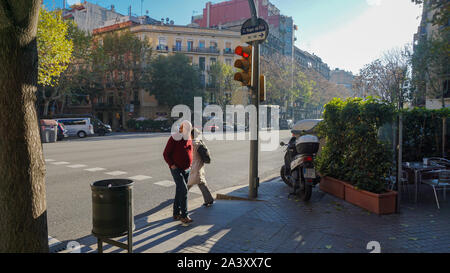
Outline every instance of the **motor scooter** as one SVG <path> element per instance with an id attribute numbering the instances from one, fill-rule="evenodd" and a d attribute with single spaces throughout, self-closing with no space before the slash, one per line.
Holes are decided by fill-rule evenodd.
<path id="1" fill-rule="evenodd" d="M 307 201 L 311 198 L 312 192 L 312 188 L 320 182 L 320 178 L 316 173 L 314 163 L 314 159 L 319 149 L 320 143 L 319 138 L 311 133 L 311 130 L 322 120 L 303 120 L 295 124 L 291 131 L 293 135 L 288 144 L 281 142 L 280 146 L 286 147 L 284 159 L 284 164 L 281 168 L 280 173 L 281 178 L 289 187 L 293 188 L 293 192 L 289 195 L 297 195 L 302 201 Z"/>

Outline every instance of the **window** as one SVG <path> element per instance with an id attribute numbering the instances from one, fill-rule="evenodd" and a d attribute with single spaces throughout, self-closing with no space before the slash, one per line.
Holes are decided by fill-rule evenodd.
<path id="1" fill-rule="evenodd" d="M 226 65 L 231 66 L 232 64 L 232 59 L 225 59 L 225 61 Z"/>
<path id="2" fill-rule="evenodd" d="M 231 49 L 232 45 L 231 46 L 231 42 L 226 42 L 225 45 L 226 50 L 227 49 Z"/>
<path id="3" fill-rule="evenodd" d="M 210 48 L 215 48 L 213 49 L 217 48 L 217 42 L 213 41 L 210 41 Z"/>
<path id="4" fill-rule="evenodd" d="M 167 43 L 167 38 L 165 37 L 159 37 L 159 43 L 157 47 L 158 50 L 168 50 Z"/>
<path id="5" fill-rule="evenodd" d="M 163 46 L 167 45 L 167 41 L 166 37 L 159 37 L 159 45 L 165 45 Z"/>
<path id="6" fill-rule="evenodd" d="M 188 51 L 192 51 L 193 47 L 193 41 L 188 41 L 187 44 Z"/>
<path id="7" fill-rule="evenodd" d="M 216 58 L 210 58 L 210 65 L 212 65 L 216 63 Z"/>
<path id="8" fill-rule="evenodd" d="M 181 51 L 182 45 L 182 41 L 180 40 L 176 40 L 176 46 L 175 44 L 176 50 L 177 51 Z"/>
<path id="9" fill-rule="evenodd" d="M 205 48 L 205 41 L 204 40 L 200 40 L 199 43 L 199 48 Z"/>
<path id="10" fill-rule="evenodd" d="M 200 57 L 199 60 L 199 66 L 201 71 L 204 71 L 205 69 L 205 64 L 206 60 L 205 57 Z"/>

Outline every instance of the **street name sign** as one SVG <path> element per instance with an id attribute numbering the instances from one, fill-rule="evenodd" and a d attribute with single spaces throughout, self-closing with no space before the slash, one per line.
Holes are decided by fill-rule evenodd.
<path id="1" fill-rule="evenodd" d="M 259 42 L 263 42 L 267 39 L 269 32 L 269 27 L 266 21 L 260 18 L 258 18 L 257 23 L 258 24 L 253 26 L 251 18 L 246 21 L 245 21 L 241 28 L 241 41 L 246 43 Z"/>

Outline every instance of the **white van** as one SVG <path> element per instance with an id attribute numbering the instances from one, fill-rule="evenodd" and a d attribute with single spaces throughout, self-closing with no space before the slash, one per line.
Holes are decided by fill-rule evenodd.
<path id="1" fill-rule="evenodd" d="M 90 135 L 94 135 L 94 128 L 92 124 L 91 123 L 90 118 L 60 118 L 55 120 L 59 121 L 58 122 L 62 123 L 67 130 L 69 136 L 78 136 L 79 138 L 83 138 Z"/>

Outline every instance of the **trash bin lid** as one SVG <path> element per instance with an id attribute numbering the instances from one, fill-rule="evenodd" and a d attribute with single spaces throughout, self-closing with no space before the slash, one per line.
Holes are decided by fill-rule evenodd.
<path id="1" fill-rule="evenodd" d="M 110 179 L 106 180 L 96 181 L 92 183 L 91 182 L 91 187 L 94 188 L 105 189 L 110 188 L 114 188 L 129 187 L 133 185 L 135 183 L 131 180 L 127 179 Z"/>

